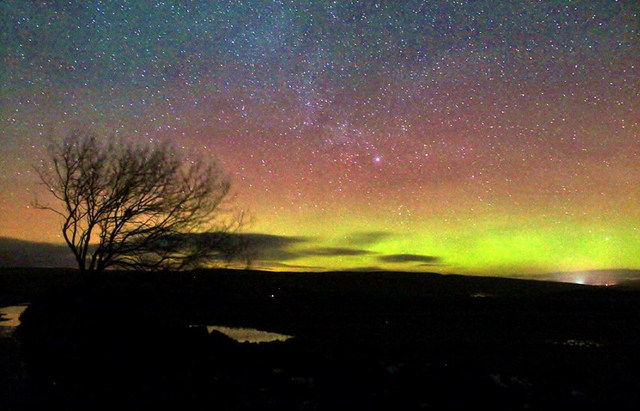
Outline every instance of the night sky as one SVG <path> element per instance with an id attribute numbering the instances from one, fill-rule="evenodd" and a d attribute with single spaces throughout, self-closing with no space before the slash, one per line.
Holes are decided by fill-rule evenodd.
<path id="1" fill-rule="evenodd" d="M 107 138 L 115 134 L 137 141 L 169 140 L 188 151 L 217 157 L 232 178 L 237 207 L 248 211 L 254 221 L 243 230 L 262 240 L 265 253 L 255 266 L 274 269 L 387 269 L 505 275 L 612 268 L 640 268 L 640 3 L 636 1 L 501 1 L 489 0 L 445 1 L 44 1 L 5 0 L 0 3 L 0 236 L 33 241 L 62 243 L 55 215 L 29 207 L 36 193 L 44 197 L 31 166 L 44 153 L 47 136 L 63 136 L 76 127 L 86 127 Z"/>

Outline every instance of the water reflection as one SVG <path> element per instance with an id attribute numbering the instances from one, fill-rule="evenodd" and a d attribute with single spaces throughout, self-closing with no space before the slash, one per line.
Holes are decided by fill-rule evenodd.
<path id="1" fill-rule="evenodd" d="M 603 347 L 603 344 L 595 341 L 589 340 L 568 339 L 563 341 L 555 342 L 554 341 L 554 345 L 558 345 L 571 347 L 586 348 L 598 348 Z"/>
<path id="2" fill-rule="evenodd" d="M 224 326 L 206 325 L 207 332 L 218 331 L 239 342 L 260 343 L 264 342 L 285 341 L 293 337 L 293 336 L 259 330 L 254 328 L 230 327 Z M 20 325 L 20 316 L 28 307 L 27 303 L 22 305 L 8 306 L 0 308 L 0 327 L 7 327 L 9 334 L 12 332 L 8 327 L 16 327 Z M 0 332 L 2 334 L 6 333 Z"/>
<path id="3" fill-rule="evenodd" d="M 222 326 L 208 325 L 206 327 L 208 332 L 218 331 L 239 342 L 259 343 L 264 342 L 285 341 L 293 337 L 293 336 L 270 332 L 260 330 L 253 328 L 230 327 Z"/>
<path id="4" fill-rule="evenodd" d="M 0 326 L 9 327 L 17 327 L 20 323 L 19 317 L 26 309 L 29 305 L 18 305 L 14 306 L 9 306 L 0 308 Z"/>

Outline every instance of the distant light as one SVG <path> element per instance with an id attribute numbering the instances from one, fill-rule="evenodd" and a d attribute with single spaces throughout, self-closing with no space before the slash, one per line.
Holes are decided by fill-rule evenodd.
<path id="1" fill-rule="evenodd" d="M 569 282 L 582 285 L 599 286 L 610 286 L 615 285 L 619 282 L 612 275 L 611 273 L 599 271 L 592 272 L 586 272 L 574 273 L 574 275 L 564 280 Z"/>
<path id="2" fill-rule="evenodd" d="M 375 156 L 374 158 L 374 162 L 376 163 L 380 163 L 381 161 L 381 157 L 379 156 Z"/>

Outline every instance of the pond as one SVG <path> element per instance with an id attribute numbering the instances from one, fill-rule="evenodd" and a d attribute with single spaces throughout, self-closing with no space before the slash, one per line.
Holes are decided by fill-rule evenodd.
<path id="1" fill-rule="evenodd" d="M 211 325 L 206 326 L 208 334 L 214 331 L 218 331 L 239 342 L 260 343 L 264 342 L 285 341 L 293 337 L 293 336 L 260 330 L 254 328 L 234 327 Z M 22 305 L 0 307 L 0 327 L 8 327 L 14 328 L 21 324 L 19 318 L 29 305 L 24 304 Z"/>
<path id="2" fill-rule="evenodd" d="M 208 332 L 216 331 L 220 332 L 233 339 L 239 342 L 260 343 L 264 342 L 285 341 L 293 337 L 293 336 L 260 330 L 253 328 L 233 327 L 210 325 L 206 326 Z"/>
<path id="3" fill-rule="evenodd" d="M 25 311 L 28 306 L 25 304 L 21 305 L 0 307 L 0 326 L 7 327 L 17 327 L 20 323 L 19 318 L 21 314 Z"/>

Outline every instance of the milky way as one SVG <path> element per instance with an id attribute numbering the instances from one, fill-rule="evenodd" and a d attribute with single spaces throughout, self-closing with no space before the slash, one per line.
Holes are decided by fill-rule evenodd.
<path id="1" fill-rule="evenodd" d="M 137 141 L 169 140 L 191 152 L 217 157 L 233 179 L 237 207 L 247 210 L 253 218 L 246 232 L 266 234 L 282 240 L 258 266 L 274 268 L 343 269 L 374 268 L 504 275 L 550 271 L 640 267 L 640 5 L 635 1 L 214 1 L 4 1 L 1 6 L 2 68 L 0 74 L 0 236 L 60 243 L 55 217 L 29 207 L 34 195 L 43 195 L 30 166 L 42 155 L 48 135 L 62 136 L 76 127 L 90 128 L 106 138 L 115 134 Z"/>

